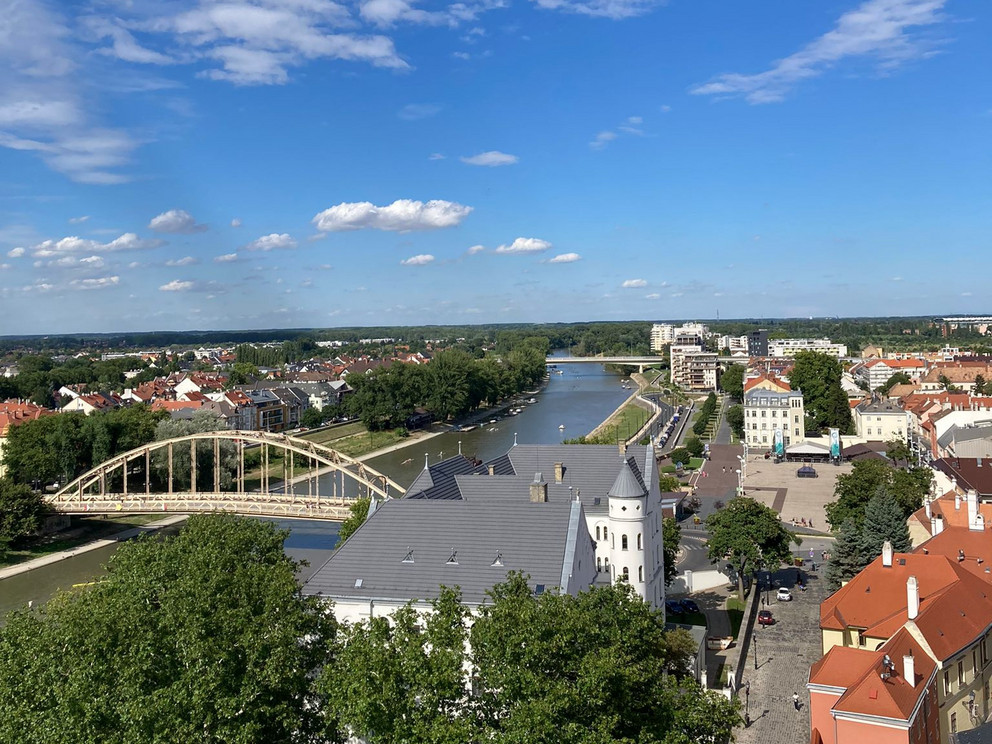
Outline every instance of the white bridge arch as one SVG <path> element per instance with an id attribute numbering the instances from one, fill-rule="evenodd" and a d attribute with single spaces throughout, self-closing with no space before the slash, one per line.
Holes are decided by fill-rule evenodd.
<path id="1" fill-rule="evenodd" d="M 266 432 L 225 430 L 199 433 L 149 443 L 111 458 L 83 474 L 45 499 L 58 512 L 73 514 L 95 513 L 176 513 L 227 512 L 247 515 L 342 521 L 350 515 L 350 505 L 359 497 L 374 494 L 385 499 L 401 497 L 405 490 L 389 478 L 360 462 L 337 451 L 304 439 Z M 261 447 L 259 489 L 248 491 L 245 486 L 245 447 Z M 212 445 L 212 488 L 198 488 L 197 455 L 202 453 L 202 442 Z M 271 488 L 269 452 L 273 448 L 283 452 L 282 489 Z M 164 489 L 152 490 L 152 455 L 157 452 L 165 453 Z M 221 442 L 233 442 L 236 448 L 233 473 L 221 466 Z M 180 479 L 175 471 L 175 454 L 189 446 L 189 476 Z M 321 494 L 318 476 L 329 472 L 334 475 L 329 493 Z M 307 493 L 296 493 L 293 484 L 306 480 Z M 230 480 L 230 489 L 222 489 L 225 469 Z M 346 494 L 345 484 L 350 481 L 358 486 Z M 296 468 L 300 459 L 304 467 Z"/>

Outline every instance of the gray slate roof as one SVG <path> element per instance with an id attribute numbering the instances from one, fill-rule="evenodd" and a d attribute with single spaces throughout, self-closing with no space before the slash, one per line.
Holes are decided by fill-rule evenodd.
<path id="1" fill-rule="evenodd" d="M 569 501 L 578 497 L 587 513 L 605 512 L 607 508 L 606 498 L 622 470 L 628 470 L 641 496 L 657 485 L 653 455 L 645 445 L 628 446 L 625 458 L 621 458 L 617 447 L 610 445 L 516 445 L 505 454 L 483 464 L 460 455 L 430 466 L 420 473 L 408 489 L 405 499 L 487 500 L 510 501 L 517 499 L 529 501 L 529 487 L 536 473 L 541 473 L 548 484 L 548 501 Z M 562 483 L 555 483 L 555 464 L 561 462 L 564 466 Z M 633 493 L 635 485 L 625 485 L 624 490 Z M 491 466 L 495 475 L 488 475 Z"/>
<path id="2" fill-rule="evenodd" d="M 504 580 L 510 571 L 518 570 L 530 575 L 531 586 L 543 585 L 547 591 L 561 585 L 568 538 L 591 540 L 583 519 L 570 519 L 573 509 L 580 512 L 579 503 L 531 503 L 527 500 L 510 503 L 493 500 L 467 501 L 402 499 L 385 501 L 305 584 L 304 593 L 365 600 L 428 600 L 438 596 L 440 585 L 460 587 L 466 604 L 481 604 L 492 586 Z M 501 565 L 493 565 L 499 555 Z"/>

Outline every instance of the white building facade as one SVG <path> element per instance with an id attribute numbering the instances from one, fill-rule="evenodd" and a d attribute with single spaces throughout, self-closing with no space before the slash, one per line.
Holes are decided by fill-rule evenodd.
<path id="1" fill-rule="evenodd" d="M 775 430 L 782 430 L 783 443 L 785 447 L 801 442 L 805 438 L 803 397 L 801 391 L 778 392 L 759 388 L 755 388 L 745 393 L 744 408 L 745 418 L 744 422 L 745 438 L 748 447 L 759 449 L 769 449 L 775 444 Z"/>

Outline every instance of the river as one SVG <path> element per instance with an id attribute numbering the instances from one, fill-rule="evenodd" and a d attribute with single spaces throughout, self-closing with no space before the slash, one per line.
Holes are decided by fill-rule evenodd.
<path id="1" fill-rule="evenodd" d="M 460 451 L 483 460 L 495 457 L 505 452 L 513 445 L 515 435 L 521 444 L 558 444 L 564 439 L 588 434 L 632 393 L 621 386 L 619 375 L 605 371 L 604 366 L 591 364 L 566 364 L 560 368 L 561 374 L 552 372 L 545 388 L 519 415 L 503 417 L 494 424 L 487 424 L 469 432 L 449 432 L 369 460 L 368 465 L 406 487 L 424 467 L 425 454 L 433 464 Z M 93 580 L 103 574 L 102 567 L 118 548 L 115 544 L 10 578 L 0 582 L 0 618 L 13 608 L 23 607 L 30 599 L 37 603 L 47 601 L 58 589 Z M 291 530 L 285 546 L 287 553 L 295 559 L 308 561 L 310 566 L 300 571 L 304 580 L 325 562 L 337 539 L 338 524 L 324 521 L 274 520 L 282 528 Z M 321 482 L 321 493 L 329 493 L 330 480 Z"/>

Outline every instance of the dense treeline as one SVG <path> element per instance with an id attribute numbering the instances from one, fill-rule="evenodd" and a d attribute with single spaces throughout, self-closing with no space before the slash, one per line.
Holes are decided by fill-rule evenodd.
<path id="1" fill-rule="evenodd" d="M 409 609 L 340 626 L 319 598 L 304 596 L 296 579 L 297 566 L 283 551 L 284 534 L 269 523 L 220 515 L 194 516 L 176 537 L 127 542 L 111 560 L 106 578 L 92 586 L 60 595 L 40 609 L 12 613 L 0 631 L 0 740 L 24 744 L 192 741 L 220 744 L 342 742 L 355 737 L 383 744 L 406 742 L 559 742 L 566 744 L 727 741 L 739 718 L 739 702 L 702 689 L 688 674 L 695 645 L 685 631 L 664 631 L 664 619 L 624 585 L 594 588 L 575 596 L 546 592 L 537 597 L 523 575 L 510 574 L 472 618 L 455 590 L 443 588 L 427 616 Z"/>
<path id="2" fill-rule="evenodd" d="M 284 341 L 279 347 L 265 346 L 256 346 L 249 344 L 238 345 L 235 350 L 238 363 L 244 363 L 260 367 L 276 367 L 288 363 L 309 359 L 319 355 L 324 352 L 310 336 L 294 340 Z"/>
<path id="3" fill-rule="evenodd" d="M 12 427 L 8 434 L 3 455 L 8 475 L 15 483 L 42 485 L 54 483 L 66 483 L 90 468 L 118 454 L 140 446 L 154 439 L 157 425 L 169 415 L 163 411 L 152 411 L 142 404 L 130 407 L 95 413 L 89 416 L 79 413 L 67 413 L 47 416 Z"/>
<path id="4" fill-rule="evenodd" d="M 133 385 L 154 377 L 155 372 L 148 370 L 146 363 L 136 357 L 103 361 L 82 357 L 69 359 L 58 365 L 50 356 L 38 355 L 25 355 L 17 361 L 18 374 L 8 378 L 0 376 L 0 400 L 13 399 L 28 400 L 39 405 L 49 407 L 55 404 L 54 393 L 63 386 L 74 385 L 83 385 L 87 391 L 121 390 L 126 382 L 125 372 L 136 370 L 146 370 L 127 383 Z"/>
<path id="5" fill-rule="evenodd" d="M 346 399 L 349 411 L 371 429 L 401 427 L 417 408 L 424 408 L 440 421 L 463 415 L 484 405 L 491 405 L 509 396 L 532 388 L 539 384 L 545 372 L 545 352 L 532 345 L 523 345 L 504 354 L 494 354 L 478 360 L 463 350 L 455 349 L 437 353 L 428 365 L 396 364 L 377 369 L 366 375 L 348 375 L 348 383 L 355 391 Z"/>

